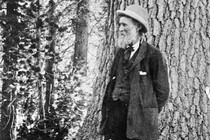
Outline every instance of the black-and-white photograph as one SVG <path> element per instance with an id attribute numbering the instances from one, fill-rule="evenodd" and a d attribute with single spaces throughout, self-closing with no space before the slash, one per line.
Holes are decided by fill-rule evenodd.
<path id="1" fill-rule="evenodd" d="M 0 0 L 0 140 L 210 140 L 210 0 L 77 0 Z"/>

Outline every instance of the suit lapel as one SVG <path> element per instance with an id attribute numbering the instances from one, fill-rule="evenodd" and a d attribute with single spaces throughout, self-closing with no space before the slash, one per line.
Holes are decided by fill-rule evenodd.
<path id="1" fill-rule="evenodd" d="M 145 56 L 147 49 L 147 43 L 144 41 L 139 47 L 139 51 L 133 64 L 131 67 L 130 71 L 138 64 L 141 62 L 141 61 Z"/>

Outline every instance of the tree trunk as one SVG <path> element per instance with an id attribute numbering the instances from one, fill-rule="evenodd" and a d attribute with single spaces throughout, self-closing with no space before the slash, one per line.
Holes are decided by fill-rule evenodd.
<path id="1" fill-rule="evenodd" d="M 74 60 L 74 66 L 78 69 L 82 69 L 80 68 L 84 67 L 84 75 L 88 74 L 87 73 L 87 55 L 88 37 L 88 33 L 89 15 L 89 0 L 80 0 L 82 1 L 78 2 L 76 12 L 77 10 L 77 18 L 75 24 L 76 24 L 75 31 L 76 37 L 75 37 Z"/>
<path id="2" fill-rule="evenodd" d="M 55 37 L 56 29 L 54 25 L 55 23 L 53 14 L 55 9 L 55 2 L 52 0 L 50 0 L 49 4 L 50 8 L 49 17 L 51 25 L 50 23 L 49 28 L 49 35 L 51 39 L 49 41 L 49 46 L 48 50 L 46 54 L 46 56 L 49 56 L 46 61 L 46 69 L 45 67 L 46 75 L 45 73 L 46 79 L 46 87 L 45 104 L 45 111 L 47 116 L 49 113 L 50 106 L 51 102 L 51 98 L 50 98 L 53 91 L 54 83 L 54 78 L 53 67 L 55 56 Z"/>
<path id="3" fill-rule="evenodd" d="M 107 86 L 109 72 L 113 58 L 114 58 L 115 40 L 117 36 L 116 32 L 116 30 L 117 32 L 115 18 L 116 20 L 116 15 L 115 11 L 117 10 L 118 5 L 118 1 L 110 1 L 106 4 L 108 4 L 108 12 L 105 30 L 106 41 L 104 43 L 106 44 L 100 46 L 101 50 L 98 50 L 98 55 L 96 61 L 97 59 L 99 64 L 98 71 L 98 78 L 97 76 L 95 83 L 92 85 L 95 85 L 94 88 L 92 101 L 90 101 L 91 105 L 90 103 L 88 110 L 88 114 L 85 119 L 83 126 L 80 130 L 78 134 L 78 139 L 81 140 L 100 140 L 103 138 L 102 137 L 98 135 L 98 131 L 101 115 L 101 111 L 100 113 L 102 101 L 105 90 L 106 84 Z"/>
<path id="4" fill-rule="evenodd" d="M 5 38 L 3 46 L 3 50 L 4 54 L 3 59 L 4 62 L 3 67 L 4 78 L 3 80 L 2 91 L 1 112 L 1 116 L 0 139 L 3 140 L 11 140 L 12 138 L 12 133 L 11 133 L 14 120 L 15 119 L 14 112 L 15 94 L 14 96 L 15 87 L 14 83 L 15 69 L 15 62 L 17 58 L 15 51 L 17 50 L 16 46 L 18 41 L 18 30 L 16 27 L 17 23 L 18 25 L 17 15 L 16 17 L 17 4 L 16 6 L 17 1 L 14 1 L 8 0 L 7 6 L 7 10 L 6 19 L 7 21 L 5 26 L 3 30 L 3 38 Z"/>
<path id="5" fill-rule="evenodd" d="M 107 83 L 110 66 L 113 59 L 115 44 L 117 36 L 116 34 L 117 28 L 115 11 L 120 8 L 124 9 L 126 5 L 137 3 L 149 10 L 148 11 L 150 16 L 149 24 L 151 29 L 148 33 L 148 41 L 158 47 L 167 59 L 169 71 L 169 76 L 171 83 L 171 93 L 167 104 L 159 116 L 160 130 L 160 140 L 167 140 L 171 139 L 178 140 L 184 139 L 189 140 L 208 140 L 210 136 L 210 122 L 208 118 L 210 115 L 210 104 L 205 91 L 206 87 L 210 87 L 210 52 L 209 48 L 210 40 L 210 25 L 209 27 L 210 19 L 210 2 L 205 0 L 201 1 L 181 0 L 183 1 L 169 0 L 135 0 L 119 1 L 108 1 L 108 14 L 106 26 L 106 41 L 105 45 L 101 47 L 98 60 L 100 61 L 98 75 L 95 85 L 93 99 L 89 107 L 88 114 L 84 123 L 84 128 L 80 133 L 82 140 L 96 140 L 100 139 L 98 133 L 99 123 L 101 118 L 100 114 L 101 104 Z"/>
<path id="6" fill-rule="evenodd" d="M 171 83 L 171 92 L 169 100 L 164 110 L 160 115 L 160 139 L 166 140 L 170 139 L 201 140 L 207 140 L 210 138 L 209 131 L 209 124 L 208 115 L 209 101 L 205 93 L 205 88 L 210 86 L 210 68 L 209 64 L 210 52 L 209 48 L 210 40 L 209 41 L 210 34 L 209 29 L 210 14 L 209 13 L 210 1 L 194 1 L 188 0 L 178 1 L 174 0 L 164 1 L 165 0 L 149 1 L 146 0 L 141 3 L 147 5 L 151 16 L 150 25 L 151 28 L 150 37 L 153 43 L 157 45 L 164 54 L 168 61 L 169 71 L 169 75 Z"/>
<path id="7" fill-rule="evenodd" d="M 38 52 L 37 50 L 37 55 L 35 64 L 37 68 L 41 69 L 42 61 L 44 60 L 42 60 L 40 51 L 41 49 L 41 27 L 39 25 L 40 6 L 38 5 L 40 5 L 40 1 L 38 0 L 36 0 L 35 4 L 37 7 L 37 17 L 35 29 L 36 29 L 36 40 L 37 48 Z M 38 107 L 40 118 L 38 119 L 44 120 L 45 118 L 45 112 L 44 103 L 45 105 L 44 98 L 44 87 L 42 83 L 42 79 L 43 80 L 41 76 L 37 70 L 36 75 L 38 78 L 38 80 L 36 82 L 38 93 L 39 102 L 38 100 L 39 109 Z"/>

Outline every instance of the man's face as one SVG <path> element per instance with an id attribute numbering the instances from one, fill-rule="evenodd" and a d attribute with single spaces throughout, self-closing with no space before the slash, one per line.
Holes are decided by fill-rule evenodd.
<path id="1" fill-rule="evenodd" d="M 123 48 L 126 48 L 130 43 L 134 43 L 133 44 L 137 42 L 139 38 L 138 39 L 139 35 L 139 29 L 136 24 L 135 25 L 131 18 L 127 17 L 120 17 L 119 24 L 119 36 L 118 45 Z"/>

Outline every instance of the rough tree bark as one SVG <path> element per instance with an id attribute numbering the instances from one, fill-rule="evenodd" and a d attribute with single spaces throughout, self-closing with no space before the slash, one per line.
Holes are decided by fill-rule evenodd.
<path id="1" fill-rule="evenodd" d="M 114 57 L 115 41 L 117 37 L 116 31 L 117 31 L 115 19 L 116 15 L 115 11 L 118 9 L 118 5 L 119 5 L 118 1 L 109 1 L 107 7 L 107 13 L 106 18 L 107 17 L 106 23 L 105 32 L 106 39 L 103 45 L 101 43 L 100 49 L 97 54 L 98 54 L 97 59 L 99 64 L 98 65 L 98 75 L 94 85 L 93 97 L 90 106 L 89 104 L 88 114 L 85 119 L 83 127 L 80 130 L 78 135 L 78 139 L 83 140 L 98 140 L 103 139 L 98 134 L 97 135 L 99 126 L 100 118 L 100 111 L 103 97 L 108 80 L 109 71 L 111 64 L 112 61 Z"/>
<path id="2" fill-rule="evenodd" d="M 98 134 L 101 104 L 105 88 L 107 84 L 110 65 L 113 59 L 114 52 L 117 27 L 116 20 L 116 10 L 120 8 L 124 9 L 126 5 L 137 3 L 146 8 L 150 15 L 149 26 L 150 24 L 151 29 L 148 33 L 148 41 L 158 47 L 164 55 L 166 57 L 169 69 L 169 76 L 171 83 L 171 93 L 167 104 L 159 116 L 160 130 L 160 140 L 167 140 L 171 139 L 178 140 L 208 140 L 210 136 L 210 121 L 208 117 L 210 117 L 210 102 L 205 92 L 205 88 L 210 86 L 210 50 L 209 46 L 210 42 L 210 1 L 186 0 L 177 1 L 175 0 L 123 0 L 125 1 L 116 0 L 114 1 L 108 1 L 108 13 L 106 27 L 106 39 L 105 44 L 101 48 L 99 55 L 99 61 L 100 61 L 98 74 L 95 85 L 93 97 L 93 100 L 90 105 L 86 119 L 84 123 L 84 129 L 79 133 L 83 134 L 79 139 L 86 140 L 97 140 L 101 139 Z"/>
<path id="3" fill-rule="evenodd" d="M 210 30 L 209 26 L 210 16 L 210 1 L 186 0 L 179 1 L 173 0 L 145 0 L 141 3 L 148 8 L 151 16 L 151 29 L 150 36 L 153 43 L 159 46 L 159 49 L 164 53 L 167 58 L 169 67 L 169 75 L 171 83 L 171 93 L 168 104 L 166 106 L 164 111 L 160 115 L 160 133 L 161 131 L 160 139 L 166 140 L 170 139 L 174 139 L 178 140 L 182 139 L 187 140 L 207 140 L 210 138 L 209 131 L 210 122 L 208 119 L 209 111 L 208 113 L 209 101 L 205 93 L 205 88 L 210 85 L 209 61 L 210 55 L 209 45 L 210 41 Z"/>

